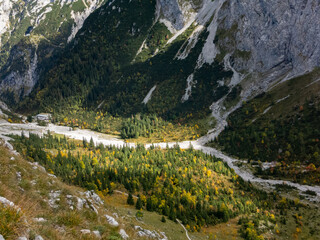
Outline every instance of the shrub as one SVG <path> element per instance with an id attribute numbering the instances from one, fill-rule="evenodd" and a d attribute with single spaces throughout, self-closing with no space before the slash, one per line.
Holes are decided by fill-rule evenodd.
<path id="1" fill-rule="evenodd" d="M 30 115 L 27 116 L 27 121 L 30 122 L 34 121 L 33 120 L 32 116 Z"/>
<path id="2" fill-rule="evenodd" d="M 61 225 L 63 225 L 71 227 L 79 225 L 81 222 L 81 218 L 79 214 L 75 211 L 70 211 L 72 212 L 65 212 L 63 213 L 59 216 L 58 217 L 57 223 Z"/>
<path id="3" fill-rule="evenodd" d="M 47 121 L 39 120 L 37 122 L 39 126 L 48 126 L 48 122 Z"/>
<path id="4" fill-rule="evenodd" d="M 317 196 L 317 193 L 311 190 L 308 190 L 304 192 L 305 194 L 313 196 Z"/>
<path id="5" fill-rule="evenodd" d="M 17 231 L 19 229 L 21 222 L 22 214 L 14 208 L 5 206 L 1 204 L 0 205 L 0 234 L 6 239 L 13 236 Z"/>

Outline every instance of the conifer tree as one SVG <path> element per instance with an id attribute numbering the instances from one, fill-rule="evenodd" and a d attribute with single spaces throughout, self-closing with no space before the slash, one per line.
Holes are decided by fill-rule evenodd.
<path id="1" fill-rule="evenodd" d="M 127 200 L 127 204 L 130 205 L 134 205 L 134 201 L 133 197 L 131 193 L 129 193 Z"/>
<path id="2" fill-rule="evenodd" d="M 86 148 L 87 146 L 87 141 L 84 137 L 83 139 L 83 147 Z"/>
<path id="3" fill-rule="evenodd" d="M 176 213 L 173 207 L 172 209 L 171 207 L 169 215 L 169 219 L 173 221 L 176 221 Z"/>
<path id="4" fill-rule="evenodd" d="M 138 195 L 138 199 L 136 203 L 136 209 L 140 210 L 141 208 L 142 210 L 143 205 L 141 200 L 140 195 Z"/>
<path id="5" fill-rule="evenodd" d="M 147 211 L 152 211 L 152 205 L 151 198 L 147 198 L 147 200 L 146 207 Z"/>
<path id="6" fill-rule="evenodd" d="M 91 137 L 89 146 L 90 148 L 94 148 L 95 146 L 94 142 L 92 137 Z"/>

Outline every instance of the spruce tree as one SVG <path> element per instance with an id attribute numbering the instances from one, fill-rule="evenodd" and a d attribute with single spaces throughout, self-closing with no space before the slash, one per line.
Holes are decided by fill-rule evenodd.
<path id="1" fill-rule="evenodd" d="M 87 146 L 87 141 L 84 137 L 83 139 L 83 147 L 86 148 Z"/>
<path id="2" fill-rule="evenodd" d="M 127 204 L 130 205 L 134 205 L 134 201 L 133 197 L 131 193 L 129 193 L 127 200 Z"/>
<path id="3" fill-rule="evenodd" d="M 89 147 L 90 145 L 90 147 L 92 150 L 95 146 L 94 142 L 92 137 L 91 137 Z"/>
<path id="4" fill-rule="evenodd" d="M 176 213 L 174 208 L 171 208 L 170 211 L 169 215 L 169 219 L 173 221 L 176 221 Z"/>
<path id="5" fill-rule="evenodd" d="M 147 198 L 147 200 L 146 207 L 147 211 L 152 211 L 152 205 L 151 198 Z"/>
<path id="6" fill-rule="evenodd" d="M 138 199 L 136 203 L 136 209 L 140 210 L 141 208 L 142 210 L 143 205 L 141 200 L 140 195 L 138 195 Z"/>

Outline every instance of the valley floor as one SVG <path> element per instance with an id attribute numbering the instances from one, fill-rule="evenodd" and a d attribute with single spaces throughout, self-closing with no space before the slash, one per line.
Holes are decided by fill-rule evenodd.
<path id="1" fill-rule="evenodd" d="M 187 149 L 191 147 L 198 150 L 221 159 L 228 164 L 229 167 L 233 169 L 238 175 L 246 181 L 257 184 L 267 190 L 273 191 L 277 185 L 287 185 L 296 188 L 298 192 L 308 198 L 309 201 L 320 202 L 320 186 L 314 186 L 304 185 L 288 181 L 269 179 L 264 179 L 254 176 L 248 168 L 239 168 L 237 162 L 242 161 L 231 157 L 212 147 L 204 146 L 211 139 L 210 134 L 194 141 L 187 141 L 175 143 L 171 142 L 167 142 L 151 144 L 145 144 L 147 148 L 154 146 L 162 148 L 170 147 L 171 148 L 178 144 L 181 149 Z M 43 127 L 39 126 L 35 123 L 20 124 L 14 123 L 10 123 L 4 120 L 0 124 L 0 134 L 3 139 L 7 140 L 11 139 L 5 136 L 9 134 L 21 135 L 22 131 L 27 137 L 29 133 L 35 133 L 41 135 L 49 131 L 57 134 L 61 134 L 73 139 L 80 140 L 86 139 L 89 143 L 91 137 L 96 145 L 102 144 L 106 146 L 114 146 L 119 147 L 126 146 L 135 147 L 136 143 L 128 143 L 114 136 L 95 132 L 90 130 L 85 130 L 81 129 L 73 130 L 69 127 L 59 126 L 52 124 Z M 316 193 L 316 196 L 305 195 L 305 191 L 311 191 Z"/>
<path id="2" fill-rule="evenodd" d="M 264 235 L 266 239 L 289 239 L 293 236 L 297 236 L 297 239 L 318 239 L 315 233 L 319 226 L 317 219 L 319 215 L 320 187 L 297 184 L 289 181 L 285 182 L 281 180 L 262 179 L 255 176 L 246 168 L 242 168 L 238 166 L 242 161 L 231 157 L 214 148 L 205 146 L 212 136 L 208 135 L 197 140 L 174 143 L 169 142 L 146 144 L 145 148 L 158 147 L 164 149 L 168 147 L 172 148 L 177 145 L 182 149 L 194 149 L 223 160 L 231 168 L 245 181 L 250 182 L 268 192 L 274 192 L 279 190 L 279 186 L 283 187 L 281 195 L 298 204 L 280 213 L 280 217 L 284 222 L 275 226 L 278 236 L 273 232 L 269 231 Z M 9 134 L 22 135 L 28 136 L 31 132 L 42 136 L 49 131 L 56 136 L 64 135 L 71 139 L 81 140 L 85 139 L 89 142 L 92 138 L 96 145 L 114 146 L 119 148 L 125 146 L 136 147 L 136 143 L 128 143 L 114 136 L 81 129 L 73 130 L 69 127 L 53 125 L 40 126 L 35 123 L 16 124 L 1 120 L 0 125 L 0 136 L 4 141 L 3 145 L 11 151 L 9 155 L 4 152 L 4 159 L 1 164 L 10 177 L 8 179 L 0 178 L 2 186 L 0 195 L 9 199 L 19 206 L 26 207 L 18 199 L 20 188 L 28 190 L 21 194 L 29 201 L 41 202 L 43 197 L 49 200 L 58 190 L 49 186 L 52 182 L 51 176 L 40 177 L 47 174 L 41 173 L 36 180 L 31 176 L 36 169 L 43 169 L 39 166 L 32 165 L 18 156 L 13 158 L 19 159 L 19 170 L 11 166 L 11 155 L 15 156 L 15 151 L 9 141 Z M 132 239 L 137 239 L 137 232 L 125 227 L 137 225 L 160 232 L 164 232 L 169 239 L 211 239 L 241 239 L 239 232 L 240 226 L 238 222 L 241 216 L 232 219 L 227 222 L 212 226 L 203 227 L 200 232 L 190 232 L 178 224 L 173 222 L 168 219 L 165 224 L 160 221 L 161 216 L 154 212 L 144 211 L 143 222 L 135 218 L 136 209 L 126 203 L 127 195 L 122 189 L 118 189 L 110 196 L 100 196 L 105 204 L 98 210 L 110 215 L 117 213 L 121 220 L 121 226 L 125 228 Z M 99 226 L 104 224 L 105 220 L 95 219 L 92 224 L 87 224 L 93 214 L 77 212 L 75 217 L 73 212 L 68 212 L 68 195 L 72 195 L 75 199 L 83 196 L 78 192 L 85 192 L 82 188 L 68 186 L 54 178 L 54 181 L 59 181 L 59 186 L 62 190 L 61 199 L 64 199 L 63 208 L 67 215 L 56 216 L 49 208 L 45 208 L 40 204 L 32 214 L 26 213 L 31 222 L 38 218 L 45 218 L 48 223 L 33 223 L 34 231 L 41 234 L 52 234 L 53 239 L 61 239 L 57 231 L 52 229 L 47 225 L 61 223 L 70 219 L 82 222 L 77 228 L 77 221 L 64 229 L 72 239 L 77 239 L 76 234 L 84 229 L 95 230 Z M 106 236 L 119 232 L 119 228 L 110 228 L 104 229 Z M 11 181 L 18 176 L 16 172 L 22 173 L 22 179 L 27 178 L 24 182 L 17 182 Z M 49 185 L 42 183 L 38 186 L 41 178 L 48 180 Z M 314 196 L 306 195 L 306 191 L 315 192 Z M 288 192 L 289 187 L 295 187 L 295 191 Z M 93 239 L 86 236 L 81 235 L 81 239 Z M 304 205 L 299 208 L 299 197 Z M 21 233 L 25 233 L 25 227 L 21 227 Z M 11 185 L 16 187 L 9 189 Z M 31 171 L 29 175 L 25 172 Z M 40 191 L 40 195 L 36 191 Z"/>
<path id="3" fill-rule="evenodd" d="M 2 173 L 0 177 L 0 240 L 2 235 L 7 240 L 15 240 L 19 237 L 29 236 L 32 239 L 36 239 L 40 240 L 39 236 L 49 240 L 56 239 L 89 240 L 98 239 L 95 234 L 99 234 L 102 239 L 121 239 L 119 233 L 121 229 L 128 235 L 128 239 L 148 239 L 146 234 L 143 238 L 142 232 L 155 234 L 160 236 L 157 240 L 164 239 L 181 240 L 186 239 L 186 232 L 182 226 L 168 219 L 165 223 L 161 222 L 161 216 L 154 212 L 144 211 L 144 215 L 142 220 L 136 219 L 135 214 L 137 210 L 134 207 L 127 204 L 127 197 L 124 193 L 117 191 L 111 196 L 104 196 L 95 194 L 82 188 L 66 184 L 60 181 L 60 179 L 51 174 L 47 173 L 44 168 L 37 164 L 28 162 L 20 156 L 13 152 L 7 149 L 7 144 L 0 140 L 0 168 Z M 199 233 L 187 233 L 193 239 L 204 240 L 209 233 L 205 232 Z M 226 229 L 228 223 L 219 225 L 217 234 L 223 235 Z M 111 216 L 119 225 L 112 225 L 105 216 Z M 237 224 L 233 224 L 233 228 L 237 229 Z M 238 235 L 236 230 L 234 234 Z M 7 205 L 13 208 L 8 208 Z"/>

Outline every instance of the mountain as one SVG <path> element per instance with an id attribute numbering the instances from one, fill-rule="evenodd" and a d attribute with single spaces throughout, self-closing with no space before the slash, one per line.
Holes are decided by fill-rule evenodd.
<path id="1" fill-rule="evenodd" d="M 235 0 L 65 0 L 2 0 L 0 6 L 0 100 L 0 150 L 0 207 L 0 239 L 44 239 L 186 239 L 319 239 L 320 163 L 319 121 L 320 117 L 320 87 L 319 0 L 292 0 L 288 1 L 262 0 L 241 1 Z"/>
<path id="2" fill-rule="evenodd" d="M 320 30 L 314 23 L 318 21 L 319 5 L 316 1 L 277 2 L 269 1 L 257 1 L 249 4 L 237 1 L 160 1 L 117 1 L 107 2 L 90 15 L 72 41 L 55 57 L 55 63 L 50 65 L 39 77 L 39 82 L 30 95 L 19 104 L 19 109 L 26 112 L 44 110 L 58 115 L 60 119 L 67 117 L 77 121 L 81 118 L 79 108 L 105 112 L 115 116 L 131 116 L 138 113 L 155 114 L 175 123 L 187 122 L 191 119 L 197 122 L 205 118 L 209 126 L 216 125 L 209 138 L 213 139 L 222 133 L 214 144 L 230 154 L 243 158 L 263 162 L 285 160 L 289 170 L 295 169 L 302 175 L 294 180 L 300 182 L 319 183 L 316 179 L 310 179 L 319 174 L 308 170 L 320 168 L 318 157 L 320 147 L 317 134 L 319 83 L 319 46 L 317 41 Z M 92 129 L 96 129 L 97 123 L 95 118 L 81 120 L 90 124 Z M 131 126 L 131 135 L 139 136 L 143 133 Z M 282 172 L 277 175 L 283 179 L 294 174 Z M 213 116 L 216 121 L 208 120 L 206 116 Z M 305 111 L 297 111 L 301 106 Z M 76 111 L 78 116 L 69 113 Z M 202 133 L 211 128 L 207 126 Z M 112 130 L 124 131 L 120 128 Z"/>
<path id="3" fill-rule="evenodd" d="M 96 110 L 120 117 L 128 117 L 138 113 L 155 114 L 166 120 L 176 123 L 205 120 L 207 126 L 202 133 L 217 123 L 209 138 L 213 140 L 229 125 L 215 143 L 231 154 L 260 161 L 270 161 L 285 158 L 289 164 L 301 158 L 306 168 L 318 168 L 319 142 L 310 129 L 318 129 L 316 122 L 307 119 L 317 119 L 319 87 L 319 25 L 313 24 L 319 20 L 319 4 L 316 0 L 284 2 L 268 1 L 241 2 L 233 0 L 197 1 L 155 0 L 127 1 L 116 0 L 107 2 L 25 2 L 23 8 L 20 2 L 6 1 L 1 3 L 3 15 L 1 40 L 3 59 L 1 74 L 2 98 L 17 110 L 25 113 L 45 111 L 53 113 L 56 119 L 79 120 L 72 112 L 81 112 L 81 125 L 97 129 Z M 149 117 L 136 116 L 122 135 L 138 136 L 142 133 L 150 136 L 143 122 L 139 131 L 133 127 L 135 121 L 149 121 Z M 289 141 L 291 146 L 306 145 L 298 152 L 286 148 Z M 290 131 L 301 136 L 299 141 L 288 137 Z M 80 109 L 94 112 L 88 120 Z M 115 130 L 111 128 L 111 132 L 123 131 L 120 119 Z M 254 132 L 268 134 L 269 145 L 265 136 L 255 136 Z M 186 139 L 193 138 L 200 133 L 191 132 Z M 307 109 L 301 116 L 296 107 Z M 286 157 L 284 149 L 289 151 L 291 157 Z M 307 148 L 308 139 L 313 139 Z M 237 144 L 227 144 L 231 140 Z M 292 129 L 284 127 L 293 125 Z M 261 144 L 256 144 L 258 138 Z M 215 120 L 206 116 L 213 116 Z"/>
<path id="4" fill-rule="evenodd" d="M 0 76 L 1 80 L 0 87 L 0 92 L 3 98 L 12 101 L 19 101 L 29 94 L 38 80 L 46 65 L 50 65 L 54 60 L 54 56 L 66 46 L 74 37 L 77 32 L 82 26 L 86 18 L 105 1 L 100 0 L 78 1 L 60 0 L 56 1 L 48 0 L 33 0 L 29 1 L 13 0 L 5 0 L 0 3 L 0 70 Z"/>
<path id="5" fill-rule="evenodd" d="M 100 107 L 112 113 L 132 113 L 144 109 L 148 111 L 177 116 L 183 112 L 194 112 L 200 110 L 209 114 L 209 107 L 216 117 L 225 119 L 228 113 L 239 107 L 244 100 L 248 100 L 262 92 L 267 91 L 277 84 L 311 71 L 319 64 L 318 25 L 314 25 L 319 15 L 319 5 L 317 1 L 297 1 L 293 2 L 257 1 L 248 3 L 236 1 L 190 1 L 116 1 L 108 2 L 90 15 L 75 38 L 57 58 L 57 63 L 52 65 L 39 78 L 39 84 L 31 96 L 35 106 L 51 106 L 55 99 L 81 102 L 80 105 L 95 107 L 104 102 Z"/>

